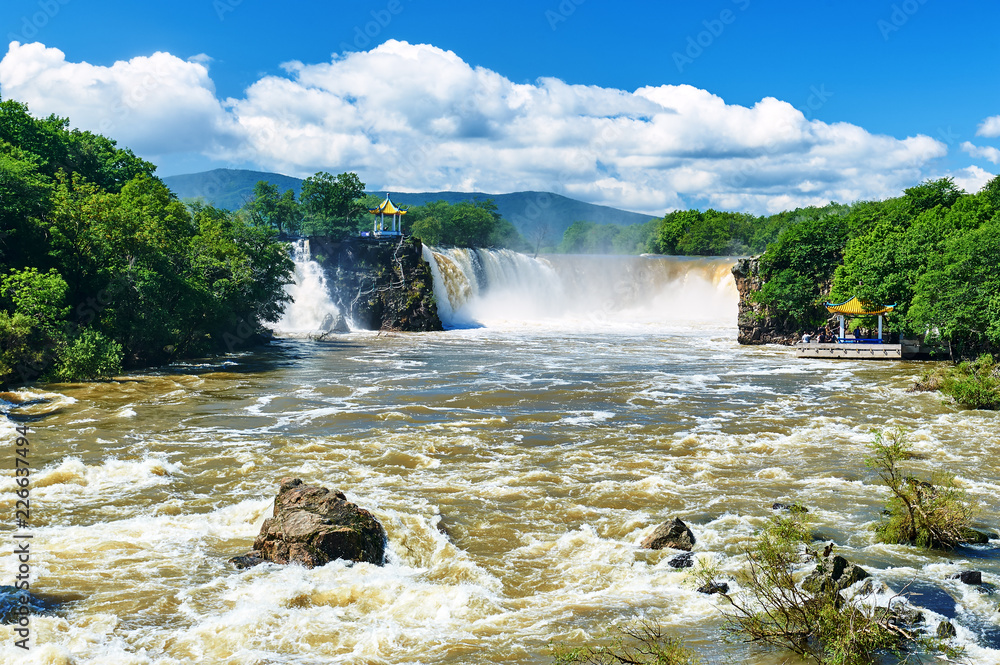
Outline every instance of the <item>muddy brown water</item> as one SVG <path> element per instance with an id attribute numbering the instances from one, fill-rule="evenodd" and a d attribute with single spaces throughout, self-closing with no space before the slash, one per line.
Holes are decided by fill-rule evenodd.
<path id="1" fill-rule="evenodd" d="M 283 338 L 262 351 L 139 373 L 109 383 L 38 385 L 0 402 L 8 418 L 0 435 L 11 443 L 16 421 L 31 427 L 32 590 L 63 603 L 54 615 L 32 618 L 33 648 L 27 655 L 13 647 L 12 627 L 0 627 L 0 662 L 100 664 L 172 663 L 548 663 L 550 642 L 578 644 L 597 640 L 610 625 L 637 618 L 658 622 L 696 648 L 707 662 L 795 663 L 784 654 L 724 642 L 717 597 L 697 594 L 690 570 L 667 566 L 671 553 L 642 551 L 638 544 L 658 523 L 677 515 L 696 533 L 695 555 L 728 575 L 740 568 L 740 546 L 771 514 L 772 502 L 806 504 L 813 531 L 896 589 L 917 583 L 955 602 L 937 604 L 931 620 L 951 614 L 972 662 L 1000 663 L 998 594 L 949 579 L 960 570 L 981 570 L 987 584 L 1000 584 L 998 557 L 990 546 L 944 554 L 875 543 L 872 532 L 886 495 L 863 463 L 873 428 L 904 427 L 919 454 L 911 469 L 918 474 L 953 473 L 978 507 L 981 527 L 1000 527 L 1000 414 L 957 409 L 934 394 L 905 392 L 924 364 L 796 359 L 788 348 L 737 346 L 731 284 L 707 279 L 727 295 L 699 320 L 680 320 L 652 307 L 635 317 L 618 311 L 579 318 L 523 318 L 493 301 L 497 319 L 481 327 L 414 335 L 350 334 L 325 342 Z M 225 560 L 248 549 L 285 475 L 336 488 L 377 516 L 389 534 L 387 566 L 336 562 L 316 570 L 268 565 L 237 572 Z M 14 480 L 10 463 L 0 479 L 4 540 L 13 532 Z M 18 565 L 7 547 L 0 566 L 9 579 Z"/>

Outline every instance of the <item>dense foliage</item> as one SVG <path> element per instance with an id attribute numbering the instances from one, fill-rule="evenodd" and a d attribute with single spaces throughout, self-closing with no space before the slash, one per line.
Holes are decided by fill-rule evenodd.
<path id="1" fill-rule="evenodd" d="M 300 200 L 304 221 L 304 231 L 306 235 L 321 235 L 341 239 L 357 235 L 358 231 L 371 221 L 363 201 L 365 185 L 355 173 L 347 172 L 334 176 L 326 172 L 319 172 L 303 181 Z"/>
<path id="2" fill-rule="evenodd" d="M 294 191 L 288 189 L 281 195 L 277 185 L 262 180 L 257 182 L 250 197 L 239 212 L 254 223 L 292 234 L 327 236 L 337 239 L 355 237 L 373 230 L 373 217 L 368 211 L 378 207 L 385 199 L 364 193 L 365 185 L 355 173 L 342 173 L 335 177 L 328 173 L 320 172 L 303 181 L 301 199 L 296 201 Z M 455 202 L 438 201 L 416 206 L 401 206 L 406 211 L 401 224 L 403 233 L 414 235 L 427 244 L 435 246 L 492 247 L 526 249 L 527 245 L 510 222 L 503 218 L 493 199 Z"/>
<path id="3" fill-rule="evenodd" d="M 845 206 L 831 206 L 794 219 L 767 248 L 760 261 L 760 276 L 765 286 L 754 296 L 774 317 L 791 317 L 803 331 L 817 328 L 829 318 L 822 303 L 846 301 L 853 296 L 873 304 L 895 304 L 895 310 L 886 320 L 885 331 L 937 342 L 955 361 L 1000 350 L 1000 202 L 1000 178 L 995 178 L 977 194 L 962 193 L 950 179 L 933 180 L 908 189 L 900 197 Z M 874 328 L 874 320 L 860 319 L 854 325 Z"/>
<path id="4" fill-rule="evenodd" d="M 471 202 L 465 201 L 454 204 L 441 201 L 410 207 L 403 219 L 403 230 L 421 239 L 424 243 L 435 246 L 486 247 L 503 247 L 523 249 L 526 245 L 512 224 L 502 217 L 492 199 Z"/>
<path id="5" fill-rule="evenodd" d="M 262 322 L 277 320 L 282 310 L 292 262 L 271 226 L 209 207 L 183 205 L 153 174 L 155 167 L 106 137 L 69 129 L 69 120 L 53 116 L 36 120 L 22 103 L 0 101 L 0 342 L 0 384 L 28 381 L 45 376 L 66 380 L 107 377 L 127 368 L 168 362 L 178 358 L 244 346 L 260 336 Z"/>
<path id="6" fill-rule="evenodd" d="M 578 221 L 567 229 L 557 250 L 564 253 L 587 254 L 637 254 L 645 252 L 672 255 L 701 256 L 736 256 L 762 253 L 783 231 L 805 219 L 845 211 L 847 206 L 832 204 L 823 208 L 804 208 L 758 217 L 745 213 L 718 211 L 681 210 L 668 213 L 662 218 L 627 226 Z"/>

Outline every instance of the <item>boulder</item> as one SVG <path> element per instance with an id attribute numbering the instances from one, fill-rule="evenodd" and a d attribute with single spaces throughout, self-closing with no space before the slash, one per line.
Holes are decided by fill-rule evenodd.
<path id="1" fill-rule="evenodd" d="M 26 591 L 8 585 L 0 586 L 0 624 L 7 625 L 16 623 L 23 617 L 28 615 L 47 614 L 56 609 L 55 604 Z"/>
<path id="2" fill-rule="evenodd" d="M 343 493 L 316 486 L 307 486 L 299 479 L 283 478 L 274 505 L 273 517 L 266 519 L 250 553 L 229 560 L 238 567 L 249 567 L 263 561 L 285 564 L 295 562 L 311 568 L 339 559 L 383 565 L 387 533 L 372 514 L 348 501 Z"/>
<path id="3" fill-rule="evenodd" d="M 938 625 L 936 631 L 937 638 L 946 639 L 957 636 L 957 632 L 953 624 L 947 620 L 943 620 Z"/>
<path id="4" fill-rule="evenodd" d="M 694 534 L 682 520 L 676 518 L 660 525 L 640 543 L 642 548 L 656 550 L 668 548 L 690 551 L 696 541 Z"/>
<path id="5" fill-rule="evenodd" d="M 988 544 L 990 539 L 989 534 L 970 528 L 964 530 L 960 543 L 965 544 Z"/>
<path id="6" fill-rule="evenodd" d="M 859 566 L 851 563 L 841 556 L 837 555 L 828 555 L 821 558 L 816 570 L 809 574 L 802 582 L 802 588 L 806 591 L 817 595 L 827 593 L 833 594 L 845 589 L 855 583 L 869 577 L 869 573 Z"/>
<path id="7" fill-rule="evenodd" d="M 694 554 L 690 552 L 686 552 L 670 558 L 667 562 L 667 565 L 673 568 L 686 568 L 693 567 L 694 563 L 693 559 Z"/>
<path id="8" fill-rule="evenodd" d="M 809 513 L 808 509 L 804 506 L 798 503 L 787 504 L 779 502 L 772 503 L 771 509 L 777 511 L 787 511 L 791 513 Z"/>
<path id="9" fill-rule="evenodd" d="M 729 585 L 725 582 L 721 582 L 711 581 L 701 586 L 696 590 L 700 593 L 711 595 L 716 593 L 727 594 L 729 591 Z"/>
<path id="10" fill-rule="evenodd" d="M 970 585 L 977 585 L 982 584 L 982 573 L 979 571 L 964 571 L 954 575 L 950 579 L 959 579 L 962 583 Z"/>

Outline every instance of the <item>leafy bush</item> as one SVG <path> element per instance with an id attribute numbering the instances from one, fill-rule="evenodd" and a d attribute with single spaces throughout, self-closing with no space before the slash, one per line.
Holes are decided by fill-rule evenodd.
<path id="1" fill-rule="evenodd" d="M 905 635 L 894 624 L 892 614 L 866 604 L 846 602 L 836 590 L 813 593 L 804 589 L 796 580 L 803 566 L 812 559 L 822 564 L 821 556 L 806 546 L 808 533 L 802 512 L 785 516 L 776 516 L 744 549 L 748 564 L 738 575 L 739 591 L 721 594 L 731 605 L 723 610 L 727 622 L 725 629 L 734 639 L 762 644 L 790 651 L 824 665 L 866 665 L 877 661 L 880 654 L 900 654 Z M 710 582 L 716 571 L 708 570 L 702 580 Z"/>
<path id="2" fill-rule="evenodd" d="M 960 405 L 974 409 L 1000 409 L 1000 366 L 995 361 L 992 355 L 984 354 L 974 361 L 963 362 L 945 374 L 941 387 L 942 391 L 955 399 Z"/>
<path id="3" fill-rule="evenodd" d="M 645 621 L 619 627 L 613 633 L 610 643 L 602 646 L 586 646 L 571 648 L 561 644 L 552 646 L 553 664 L 559 665 L 695 665 L 701 661 L 678 639 L 665 635 L 659 626 Z"/>
<path id="4" fill-rule="evenodd" d="M 109 378 L 122 372 L 123 349 L 120 344 L 93 329 L 86 329 L 58 356 L 54 373 L 55 378 L 65 381 L 92 380 Z"/>
<path id="5" fill-rule="evenodd" d="M 894 430 L 887 434 L 880 431 L 874 431 L 874 440 L 871 446 L 872 456 L 865 460 L 866 465 L 875 470 L 892 495 L 887 505 L 889 513 L 876 528 L 878 541 L 895 544 L 910 543 L 929 548 L 949 549 L 969 539 L 973 509 L 961 490 L 955 486 L 953 477 L 941 476 L 935 485 L 906 474 L 899 467 L 900 462 L 912 458 L 912 450 L 901 430 Z"/>

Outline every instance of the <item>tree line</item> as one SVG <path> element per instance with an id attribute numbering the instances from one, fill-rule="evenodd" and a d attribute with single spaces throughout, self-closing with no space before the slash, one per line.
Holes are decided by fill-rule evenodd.
<path id="1" fill-rule="evenodd" d="M 259 224 L 247 216 L 199 204 L 185 206 L 154 175 L 156 167 L 106 137 L 69 128 L 69 119 L 53 116 L 35 119 L 23 103 L 0 100 L 0 386 L 43 378 L 65 380 L 90 379 L 115 375 L 124 369 L 165 363 L 181 358 L 241 348 L 260 340 L 264 322 L 277 321 L 287 298 L 283 288 L 289 281 L 292 265 L 286 248 L 270 225 Z"/>
<path id="2" fill-rule="evenodd" d="M 319 172 L 303 181 L 300 198 L 296 199 L 293 189 L 280 193 L 278 186 L 262 180 L 257 182 L 241 211 L 256 223 L 269 226 L 280 232 L 310 236 L 326 236 L 338 239 L 356 237 L 373 229 L 373 215 L 368 211 L 378 207 L 384 199 L 365 193 L 365 184 L 353 171 L 334 176 L 326 172 Z M 493 199 L 451 203 L 440 201 L 407 207 L 401 221 L 402 232 L 419 238 L 427 244 L 438 246 L 525 248 L 526 244 L 512 224 L 501 216 Z"/>

